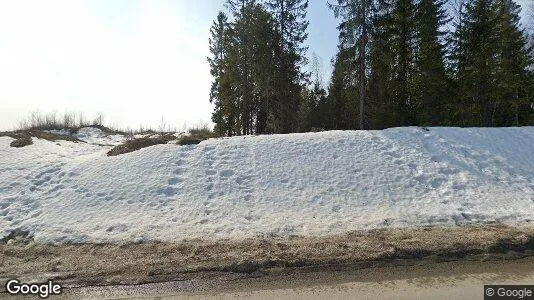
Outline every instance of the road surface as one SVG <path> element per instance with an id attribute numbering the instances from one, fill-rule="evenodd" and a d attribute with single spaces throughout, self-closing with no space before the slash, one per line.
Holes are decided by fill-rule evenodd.
<path id="1" fill-rule="evenodd" d="M 461 261 L 438 263 L 428 263 L 412 266 L 402 266 L 338 271 L 334 270 L 297 272 L 290 274 L 270 276 L 250 276 L 243 278 L 228 277 L 214 279 L 159 283 L 129 286 L 88 287 L 67 289 L 61 298 L 114 299 L 249 299 L 450 299 L 483 299 L 483 284 L 534 284 L 534 257 L 515 260 L 487 261 Z"/>

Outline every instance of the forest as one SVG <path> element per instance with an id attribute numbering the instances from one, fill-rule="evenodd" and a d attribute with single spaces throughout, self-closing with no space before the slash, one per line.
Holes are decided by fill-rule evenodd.
<path id="1" fill-rule="evenodd" d="M 332 60 L 333 70 L 329 83 L 322 84 L 316 59 L 309 62 L 307 56 L 308 0 L 226 0 L 223 11 L 219 12 L 210 29 L 210 71 L 213 78 L 209 100 L 215 105 L 212 117 L 215 132 L 222 136 L 303 132 L 325 130 L 381 129 L 402 126 L 445 126 L 480 127 L 534 126 L 534 40 L 520 20 L 521 7 L 512 0 L 331 0 L 326 4 L 338 20 L 338 52 Z"/>

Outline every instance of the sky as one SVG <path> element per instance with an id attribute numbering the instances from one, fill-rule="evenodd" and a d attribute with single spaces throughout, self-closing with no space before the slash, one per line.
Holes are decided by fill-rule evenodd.
<path id="1" fill-rule="evenodd" d="M 212 106 L 209 102 L 209 91 L 212 80 L 206 58 L 209 54 L 209 29 L 219 10 L 223 9 L 223 0 L 192 1 L 185 0 L 0 0 L 0 131 L 13 129 L 33 112 L 48 113 L 81 112 L 88 118 L 103 113 L 105 125 L 117 127 L 136 129 L 140 126 L 157 128 L 163 125 L 180 129 L 205 123 L 211 124 Z M 325 83 L 328 79 L 331 69 L 330 61 L 337 49 L 337 22 L 323 0 L 310 0 L 308 38 L 308 55 L 316 54 L 323 68 Z M 526 3 L 532 0 L 521 0 Z"/>

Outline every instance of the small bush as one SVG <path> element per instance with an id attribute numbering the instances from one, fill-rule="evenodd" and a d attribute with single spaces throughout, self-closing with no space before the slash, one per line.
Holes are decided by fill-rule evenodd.
<path id="1" fill-rule="evenodd" d="M 196 126 L 188 130 L 189 135 L 197 137 L 203 139 L 207 139 L 217 137 L 211 129 L 207 124 L 203 124 Z"/>
<path id="2" fill-rule="evenodd" d="M 185 145 L 198 144 L 204 140 L 206 139 L 201 139 L 201 138 L 189 135 L 188 135 L 180 138 L 177 143 L 179 145 Z"/>
<path id="3" fill-rule="evenodd" d="M 10 143 L 10 146 L 13 147 L 20 148 L 29 145 L 33 144 L 32 139 L 30 136 L 23 135 L 25 136 L 21 136 Z"/>
<path id="4" fill-rule="evenodd" d="M 180 145 L 184 145 L 199 144 L 201 141 L 206 140 L 212 138 L 216 138 L 217 136 L 208 126 L 207 124 L 202 124 L 202 125 L 194 127 L 188 130 L 189 135 L 182 136 L 178 141 L 179 146 Z"/>

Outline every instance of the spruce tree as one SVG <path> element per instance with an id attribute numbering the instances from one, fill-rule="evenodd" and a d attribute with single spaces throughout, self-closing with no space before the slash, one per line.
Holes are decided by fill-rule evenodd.
<path id="1" fill-rule="evenodd" d="M 217 134 L 221 135 L 229 133 L 228 125 L 225 121 L 224 110 L 224 92 L 221 83 L 224 79 L 222 78 L 225 74 L 225 61 L 227 58 L 227 30 L 228 26 L 227 15 L 220 11 L 210 30 L 211 36 L 209 40 L 210 50 L 212 57 L 208 57 L 208 61 L 210 66 L 210 73 L 214 78 L 211 86 L 209 102 L 214 104 L 214 111 L 212 115 L 212 120 L 215 124 L 214 130 Z"/>
<path id="2" fill-rule="evenodd" d="M 308 6 L 308 0 L 265 0 L 265 6 L 273 17 L 275 22 L 278 33 L 278 48 L 274 63 L 275 63 L 278 69 L 276 75 L 277 85 L 278 85 L 275 105 L 277 114 L 275 119 L 276 123 L 274 124 L 276 132 L 287 133 L 296 131 L 298 127 L 298 114 L 302 93 L 302 86 L 307 82 L 308 76 L 301 68 L 307 64 L 306 53 L 307 48 L 304 44 L 308 36 L 307 29 L 309 23 L 306 18 Z"/>
<path id="3" fill-rule="evenodd" d="M 240 71 L 237 74 L 239 78 L 237 80 L 238 84 L 237 88 L 239 92 L 239 108 L 240 112 L 239 117 L 240 130 L 237 134 L 247 135 L 252 133 L 252 118 L 253 94 L 251 81 L 252 73 L 252 57 L 251 50 L 254 43 L 255 42 L 251 35 L 251 29 L 252 20 L 251 9 L 256 4 L 256 0 L 227 0 L 226 5 L 234 17 L 234 22 L 233 26 L 234 34 L 233 38 L 234 40 L 233 46 L 238 55 L 235 58 L 235 64 L 233 67 Z"/>
<path id="4" fill-rule="evenodd" d="M 498 53 L 499 34 L 498 25 L 499 20 L 494 0 L 474 0 L 466 3 L 463 22 L 458 29 L 459 46 L 457 50 L 461 52 L 456 55 L 459 59 L 458 80 L 463 101 L 458 109 L 463 112 L 460 122 L 464 125 L 492 126 L 492 114 L 495 101 L 493 97 L 495 93 L 497 63 L 495 58 Z"/>
<path id="5" fill-rule="evenodd" d="M 341 20 L 339 27 L 340 33 L 341 47 L 349 51 L 354 51 L 353 58 L 357 65 L 357 82 L 359 93 L 358 101 L 359 103 L 359 119 L 358 121 L 360 129 L 365 129 L 366 124 L 365 115 L 365 111 L 367 96 L 367 74 L 369 70 L 368 64 L 369 40 L 369 33 L 373 16 L 376 11 L 376 0 L 337 0 L 335 4 L 329 4 L 329 7 L 334 11 L 334 15 Z"/>
<path id="6" fill-rule="evenodd" d="M 498 71 L 496 75 L 497 85 L 495 109 L 495 125 L 501 126 L 520 125 L 521 110 L 528 107 L 527 91 L 528 81 L 528 75 L 527 70 L 529 62 L 526 34 L 520 27 L 520 6 L 513 1 L 509 0 L 497 0 L 496 7 L 499 18 L 499 34 Z"/>
<path id="7" fill-rule="evenodd" d="M 461 125 L 489 126 L 507 126 L 524 124 L 529 122 L 531 113 L 529 109 L 528 90 L 527 86 L 531 78 L 528 68 L 529 62 L 526 36 L 519 26 L 519 16 L 520 8 L 513 0 L 473 0 L 465 4 L 464 23 L 457 30 L 458 44 L 456 57 L 459 58 L 457 79 L 461 93 L 464 97 L 462 105 L 458 107 L 458 111 L 468 112 L 462 116 Z"/>
<path id="8" fill-rule="evenodd" d="M 234 18 L 230 22 L 224 13 L 219 14 L 211 29 L 210 50 L 213 56 L 208 59 L 214 79 L 210 95 L 210 101 L 215 104 L 213 118 L 215 129 L 219 134 L 232 135 L 263 133 L 268 132 L 269 116 L 273 114 L 271 106 L 273 94 L 276 89 L 273 79 L 275 73 L 273 63 L 276 46 L 275 42 L 278 38 L 272 17 L 262 6 L 254 1 L 228 1 L 227 5 Z"/>
<path id="9" fill-rule="evenodd" d="M 277 42 L 279 39 L 279 34 L 276 29 L 275 22 L 271 14 L 258 4 L 253 7 L 252 14 L 251 36 L 255 39 L 251 51 L 253 64 L 251 81 L 253 93 L 252 120 L 254 127 L 252 133 L 257 134 L 274 133 L 274 119 L 277 113 L 273 108 L 274 100 L 278 90 L 276 79 L 277 67 L 272 63 L 276 60 L 277 46 Z"/>
<path id="10" fill-rule="evenodd" d="M 396 0 L 391 15 L 393 24 L 392 25 L 393 35 L 392 46 L 395 59 L 393 69 L 395 76 L 393 91 L 393 95 L 397 110 L 397 122 L 398 126 L 414 125 L 415 121 L 415 115 L 413 99 L 414 62 L 415 40 L 415 8 L 413 0 Z"/>
<path id="11" fill-rule="evenodd" d="M 311 71 L 312 85 L 307 87 L 302 90 L 302 99 L 299 112 L 299 132 L 307 132 L 315 128 L 324 128 L 320 120 L 322 118 L 321 114 L 325 112 L 319 112 L 319 105 L 326 97 L 326 92 L 323 86 L 322 69 L 321 64 L 317 55 L 313 52 L 311 66 Z"/>
<path id="12" fill-rule="evenodd" d="M 326 113 L 326 128 L 340 130 L 357 129 L 358 111 L 357 103 L 358 95 L 358 88 L 355 79 L 356 69 L 352 62 L 353 52 L 349 50 L 340 48 L 334 59 L 334 67 L 329 87 L 328 98 L 328 103 Z"/>
<path id="13" fill-rule="evenodd" d="M 369 94 L 366 115 L 369 121 L 369 125 L 371 129 L 381 129 L 396 126 L 396 108 L 394 104 L 392 95 L 393 77 L 393 69 L 394 53 L 391 46 L 391 41 L 393 37 L 392 25 L 393 26 L 391 13 L 393 1 L 389 0 L 384 0 L 379 3 L 377 7 L 377 11 L 374 15 L 372 21 L 372 28 L 370 42 L 369 58 L 370 72 L 368 88 Z"/>
<path id="14" fill-rule="evenodd" d="M 450 98 L 448 88 L 448 82 L 445 65 L 446 45 L 445 41 L 447 33 L 442 29 L 450 20 L 447 16 L 445 8 L 445 0 L 420 0 L 416 8 L 415 15 L 416 20 L 415 24 L 416 28 L 416 49 L 414 83 L 414 103 L 416 107 L 417 119 L 417 123 L 426 126 L 432 125 L 433 126 L 442 125 L 447 117 L 445 116 L 446 110 L 446 102 Z"/>

